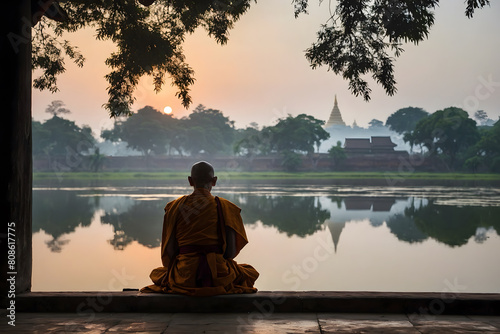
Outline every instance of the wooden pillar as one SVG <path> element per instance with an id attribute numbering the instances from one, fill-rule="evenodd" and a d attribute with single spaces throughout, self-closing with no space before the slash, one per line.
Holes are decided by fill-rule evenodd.
<path id="1" fill-rule="evenodd" d="M 31 290 L 32 257 L 32 173 L 31 106 L 31 0 L 17 0 L 3 2 L 1 57 L 3 95 L 2 114 L 0 124 L 0 136 L 2 151 L 2 203 L 2 222 L 3 227 L 1 235 L 1 276 L 2 300 L 6 296 L 5 292 L 10 286 L 4 277 L 10 273 L 14 272 L 17 294 Z M 8 255 L 8 250 L 12 248 L 12 238 L 15 234 L 15 264 L 12 269 L 7 261 Z"/>

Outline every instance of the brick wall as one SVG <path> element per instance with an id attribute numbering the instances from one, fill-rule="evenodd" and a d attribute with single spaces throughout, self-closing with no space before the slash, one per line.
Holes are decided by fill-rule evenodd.
<path id="1" fill-rule="evenodd" d="M 169 157 L 165 156 L 147 157 L 140 156 L 120 157 L 105 157 L 101 171 L 188 171 L 193 163 L 202 160 L 209 161 L 216 170 L 231 171 L 283 171 L 282 158 L 277 154 L 276 156 L 255 157 L 251 158 L 243 157 L 210 157 L 206 156 L 194 157 Z M 395 151 L 391 153 L 372 154 L 349 153 L 341 166 L 334 166 L 332 161 L 327 154 L 315 154 L 311 157 L 304 157 L 298 171 L 330 171 L 334 170 L 343 171 L 408 171 L 409 169 L 430 171 L 434 169 L 432 161 L 426 160 L 414 162 L 406 151 Z M 34 159 L 33 171 L 65 172 L 70 171 L 90 171 L 90 157 L 62 157 L 54 159 Z"/>

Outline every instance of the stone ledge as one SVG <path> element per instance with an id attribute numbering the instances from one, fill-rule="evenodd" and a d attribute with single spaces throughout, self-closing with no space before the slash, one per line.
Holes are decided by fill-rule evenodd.
<path id="1" fill-rule="evenodd" d="M 266 291 L 250 294 L 225 295 L 209 297 L 193 297 L 170 294 L 146 294 L 135 291 L 113 292 L 33 292 L 16 295 L 16 311 L 23 312 L 74 312 L 82 314 L 96 312 L 165 312 L 169 313 L 188 312 L 210 313 L 229 312 L 255 312 L 263 314 L 278 312 L 330 312 L 427 314 L 436 315 L 445 314 L 500 315 L 500 294 L 466 293 L 408 293 L 386 292 L 322 292 L 318 291 L 300 292 L 292 292 Z"/>

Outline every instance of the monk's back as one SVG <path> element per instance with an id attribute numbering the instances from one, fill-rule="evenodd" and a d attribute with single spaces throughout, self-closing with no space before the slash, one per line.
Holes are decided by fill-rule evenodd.
<path id="1" fill-rule="evenodd" d="M 215 198 L 208 192 L 197 192 L 188 196 L 180 209 L 180 214 L 178 216 L 176 235 L 179 247 L 189 245 L 219 245 L 217 229 L 217 210 Z"/>

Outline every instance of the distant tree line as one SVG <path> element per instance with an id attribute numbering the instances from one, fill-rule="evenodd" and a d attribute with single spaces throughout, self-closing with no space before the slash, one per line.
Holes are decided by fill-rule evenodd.
<path id="1" fill-rule="evenodd" d="M 236 129 L 233 122 L 220 111 L 199 105 L 186 117 L 178 119 L 169 114 L 165 114 L 148 105 L 130 116 L 117 119 L 112 129 L 103 130 L 100 135 L 102 139 L 116 143 L 121 142 L 126 143 L 127 147 L 139 151 L 146 157 L 162 155 L 195 156 L 245 156 L 249 158 L 259 155 L 277 154 L 283 157 L 283 167 L 288 170 L 295 170 L 301 163 L 303 155 L 311 156 L 319 147 L 322 141 L 329 138 L 329 133 L 323 129 L 324 122 L 304 113 L 295 117 L 290 115 L 285 118 L 278 120 L 277 124 L 260 129 L 256 123 L 244 129 Z M 98 170 L 103 161 L 103 157 L 96 145 L 97 141 L 88 126 L 78 127 L 74 122 L 64 119 L 60 115 L 70 113 L 62 101 L 54 101 L 47 107 L 46 112 L 52 114 L 52 118 L 44 122 L 33 121 L 33 130 L 34 136 L 33 155 L 37 158 L 46 158 L 50 160 L 65 158 L 76 161 L 84 155 L 91 155 L 89 169 Z M 69 163 L 62 167 L 69 169 L 76 163 Z"/>
<path id="2" fill-rule="evenodd" d="M 163 113 L 149 106 L 140 109 L 129 117 L 117 120 L 112 129 L 102 131 L 101 137 L 112 142 L 126 142 L 128 147 L 142 152 L 145 156 L 154 155 L 169 155 L 176 154 L 180 155 L 217 154 L 230 154 L 236 131 L 234 127 L 234 123 L 219 110 L 207 109 L 202 105 L 198 105 L 189 116 L 178 119 L 169 114 Z"/>
<path id="3" fill-rule="evenodd" d="M 455 107 L 451 107 L 429 114 L 420 108 L 409 107 L 398 110 L 387 119 L 386 126 L 395 131 L 404 135 L 404 141 L 410 144 L 411 148 L 418 147 L 424 156 L 438 161 L 449 170 L 457 170 L 470 171 L 487 170 L 493 172 L 500 172 L 500 122 L 491 120 L 483 110 L 476 111 L 473 120 L 465 110 Z"/>
<path id="4" fill-rule="evenodd" d="M 259 156 L 275 155 L 281 157 L 284 169 L 292 171 L 299 167 L 304 157 L 309 157 L 314 164 L 321 143 L 331 136 L 323 127 L 324 122 L 309 115 L 303 114 L 281 118 L 273 125 L 260 128 L 255 122 L 245 128 L 237 129 L 232 121 L 219 110 L 211 109 L 199 104 L 188 116 L 179 119 L 161 112 L 150 106 L 145 106 L 129 117 L 117 119 L 112 129 L 103 130 L 99 136 L 103 139 L 115 143 L 122 142 L 132 149 L 139 151 L 146 157 L 162 155 L 195 156 L 243 156 L 249 159 Z M 500 123 L 491 121 L 484 111 L 479 111 L 473 116 L 477 121 L 469 117 L 468 113 L 460 108 L 452 107 L 429 114 L 421 108 L 407 107 L 398 110 L 388 117 L 385 124 L 388 128 L 404 136 L 404 140 L 413 148 L 418 148 L 421 155 L 438 162 L 448 170 L 466 170 L 471 171 L 486 170 L 500 173 Z M 54 101 L 45 110 L 54 116 L 43 123 L 33 120 L 33 155 L 37 158 L 45 158 L 49 159 L 65 157 L 69 169 L 81 160 L 81 156 L 87 155 L 91 156 L 88 168 L 97 171 L 105 158 L 96 147 L 97 142 L 89 126 L 78 127 L 74 122 L 64 119 L 59 115 L 70 113 L 61 101 Z M 334 168 L 340 167 L 348 156 L 339 142 L 328 150 Z M 374 119 L 370 123 L 370 128 L 384 126 L 382 121 Z"/>

